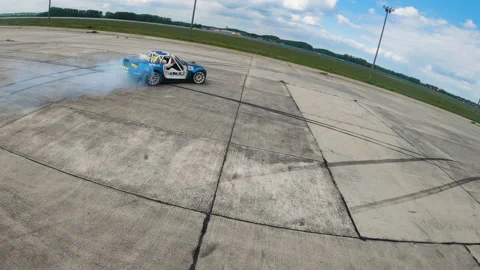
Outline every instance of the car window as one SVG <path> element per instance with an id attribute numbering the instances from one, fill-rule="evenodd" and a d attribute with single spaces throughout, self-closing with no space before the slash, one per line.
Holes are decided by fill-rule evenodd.
<path id="1" fill-rule="evenodd" d="M 185 65 L 187 64 L 183 61 L 184 60 L 179 59 L 176 55 L 175 58 L 175 59 L 177 62 L 178 63 Z"/>

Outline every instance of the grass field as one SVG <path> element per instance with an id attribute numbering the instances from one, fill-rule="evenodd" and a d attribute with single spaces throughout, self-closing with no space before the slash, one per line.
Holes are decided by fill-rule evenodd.
<path id="1" fill-rule="evenodd" d="M 280 46 L 242 38 L 220 34 L 201 31 L 194 31 L 192 37 L 193 42 L 217 46 L 265 56 L 298 64 L 340 75 L 387 89 L 446 110 L 480 123 L 480 112 L 451 98 L 428 90 L 422 87 L 411 84 L 377 73 L 369 80 L 369 70 L 343 62 L 317 55 Z M 189 29 L 161 25 L 143 24 L 132 22 L 127 22 L 96 20 L 57 19 L 49 20 L 41 18 L 28 19 L 0 19 L 0 25 L 62 27 L 66 28 L 93 29 L 99 31 L 107 31 L 127 33 L 189 41 Z"/>

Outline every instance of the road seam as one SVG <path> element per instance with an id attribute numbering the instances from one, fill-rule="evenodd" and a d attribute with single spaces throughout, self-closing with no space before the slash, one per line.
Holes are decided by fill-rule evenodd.
<path id="1" fill-rule="evenodd" d="M 212 138 L 186 132 L 174 130 L 159 126 L 148 124 L 138 121 L 124 118 L 91 111 L 75 107 L 59 103 L 55 105 L 66 108 L 80 112 L 96 115 L 114 120 L 121 124 L 132 125 L 142 127 L 155 129 L 157 131 L 161 131 L 175 133 L 179 135 L 196 137 L 200 139 L 206 140 L 223 143 L 228 142 L 218 139 L 212 139 Z"/>
<path id="2" fill-rule="evenodd" d="M 222 164 L 220 168 L 219 174 L 213 198 L 210 207 L 210 209 L 206 216 L 204 220 L 202 229 L 199 238 L 197 246 L 194 250 L 192 255 L 193 259 L 192 263 L 190 266 L 190 270 L 196 269 L 196 265 L 198 261 L 198 258 L 205 234 L 206 234 L 212 213 L 219 186 L 221 178 L 227 157 L 233 135 L 234 130 L 237 118 L 238 118 L 240 107 L 242 104 L 241 100 L 242 100 L 245 88 L 246 81 L 249 75 L 250 71 L 253 61 L 253 56 L 251 56 L 250 66 L 245 77 L 244 82 L 242 88 L 241 96 L 239 101 L 237 101 L 238 103 L 236 115 L 233 122 L 230 134 Z"/>
<path id="3" fill-rule="evenodd" d="M 212 213 L 211 215 L 220 217 L 231 220 L 257 225 L 297 232 L 318 235 L 344 238 L 367 241 L 371 241 L 405 243 L 421 244 L 440 245 L 478 245 L 480 243 L 452 242 L 437 242 L 417 241 L 405 240 L 385 239 L 365 237 L 361 238 L 350 236 L 310 231 L 301 230 L 292 228 L 278 226 L 269 224 L 259 223 L 241 219 L 215 213 Z M 1 146 L 0 147 L 2 150 L 48 168 L 70 176 L 80 180 L 86 181 L 99 186 L 119 192 L 157 203 L 168 206 L 203 214 L 208 214 L 199 210 L 198 210 L 169 203 L 131 192 L 110 186 L 82 176 L 79 176 L 57 168 L 20 153 Z"/>
<path id="4" fill-rule="evenodd" d="M 356 233 L 360 239 L 363 239 L 357 227 L 349 209 L 345 199 L 338 186 L 328 165 L 328 163 L 324 156 L 319 144 L 310 127 L 307 121 L 305 121 L 308 129 L 315 140 L 320 151 L 323 159 L 324 167 L 327 170 L 331 180 L 335 187 L 345 208 L 353 226 Z M 298 105 L 292 95 L 286 83 L 284 82 L 285 86 L 298 110 L 302 115 L 304 119 L 303 114 L 300 109 Z"/>
<path id="5" fill-rule="evenodd" d="M 77 175 L 74 174 L 55 167 L 41 161 L 35 159 L 23 154 L 13 150 L 0 146 L 0 149 L 12 154 L 28 160 L 37 164 L 59 172 L 76 178 L 85 181 L 113 190 L 130 195 L 132 195 L 146 200 L 162 204 L 183 209 L 205 214 L 204 212 L 195 209 L 177 205 L 173 204 L 163 201 L 138 194 L 118 188 L 107 185 L 96 181 L 89 178 Z"/>
<path id="6" fill-rule="evenodd" d="M 314 120 L 306 118 L 303 115 L 301 116 L 291 114 L 281 111 L 265 107 L 251 103 L 245 102 L 230 98 L 189 88 L 175 85 L 171 85 L 171 86 L 187 90 L 221 98 L 232 101 L 238 102 L 242 104 L 265 110 L 271 112 L 295 119 L 330 129 L 340 133 L 366 141 L 405 155 L 412 157 L 418 157 L 414 155 L 422 156 L 422 154 L 385 142 L 378 140 L 374 138 L 357 133 L 344 129 L 340 128 Z"/>
<path id="7" fill-rule="evenodd" d="M 472 257 L 477 264 L 479 267 L 480 265 L 480 264 L 479 260 L 475 257 L 471 251 L 467 246 L 468 245 L 464 245 L 464 246 L 468 252 Z"/>
<path id="8" fill-rule="evenodd" d="M 48 104 L 43 106 L 28 113 L 20 117 L 15 119 L 0 126 L 0 130 L 1 129 L 6 126 L 15 122 L 30 115 L 35 113 L 52 105 L 54 103 L 50 103 Z"/>

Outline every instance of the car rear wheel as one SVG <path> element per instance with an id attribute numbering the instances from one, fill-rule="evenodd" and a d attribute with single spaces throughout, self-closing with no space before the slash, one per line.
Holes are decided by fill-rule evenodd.
<path id="1" fill-rule="evenodd" d="M 157 71 L 153 71 L 147 76 L 147 80 L 146 80 L 148 85 L 151 86 L 155 86 L 160 84 L 163 80 L 163 75 Z"/>
<path id="2" fill-rule="evenodd" d="M 203 84 L 205 82 L 206 78 L 206 73 L 202 71 L 198 71 L 200 72 L 196 72 L 193 76 L 193 82 L 196 84 Z"/>

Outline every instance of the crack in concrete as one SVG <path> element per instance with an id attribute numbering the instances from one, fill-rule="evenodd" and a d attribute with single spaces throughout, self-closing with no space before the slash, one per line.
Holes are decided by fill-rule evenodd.
<path id="1" fill-rule="evenodd" d="M 171 84 L 171 86 L 208 95 L 217 97 L 232 101 L 238 102 L 242 104 L 265 110 L 271 112 L 295 119 L 332 130 L 346 135 L 366 141 L 377 145 L 382 147 L 402 154 L 408 156 L 415 158 L 419 156 L 427 157 L 425 155 L 405 148 L 400 147 L 396 145 L 381 141 L 371 137 L 344 129 L 340 128 L 318 121 L 306 118 L 305 117 L 291 114 L 281 111 L 254 104 L 252 103 L 240 101 L 232 98 L 225 97 L 218 95 L 197 90 L 186 87 Z"/>
<path id="2" fill-rule="evenodd" d="M 0 129 L 21 119 L 37 112 L 53 104 L 54 103 L 50 103 L 48 104 L 43 106 L 28 113 L 20 117 L 15 119 L 0 126 Z"/>
<path id="3" fill-rule="evenodd" d="M 468 246 L 465 245 L 464 247 L 466 248 L 468 252 L 472 257 L 477 264 L 479 267 L 480 265 L 480 261 L 476 258 L 468 247 Z"/>
<path id="4" fill-rule="evenodd" d="M 324 156 L 324 162 L 325 168 L 328 172 L 330 177 L 330 179 L 333 183 L 340 196 L 342 203 L 344 206 L 350 219 L 353 226 L 356 232 L 360 239 L 364 239 L 360 233 L 356 225 L 350 210 L 343 195 L 340 190 L 329 167 L 328 162 Z"/>
<path id="5" fill-rule="evenodd" d="M 268 224 L 254 222 L 246 220 L 231 217 L 219 214 L 215 214 L 211 213 L 208 218 L 206 217 L 204 221 L 210 220 L 211 216 L 216 216 L 232 220 L 251 224 L 292 231 L 317 235 L 322 235 L 326 236 L 337 237 L 367 241 L 377 241 L 401 243 L 426 244 L 457 245 L 478 245 L 479 243 L 473 242 L 469 243 L 465 242 L 433 242 L 421 241 L 399 240 L 382 238 L 360 237 L 362 238 L 356 237 L 316 232 L 302 230 Z M 204 214 L 208 214 L 207 213 L 194 209 L 172 204 L 159 200 L 155 199 L 131 192 L 106 185 L 87 178 L 70 173 L 41 162 L 15 151 L 0 146 L 0 149 L 30 161 L 48 168 L 73 177 L 77 179 L 89 182 L 96 185 L 140 198 L 165 205 Z M 208 222 L 203 224 L 207 226 Z"/>
<path id="6" fill-rule="evenodd" d="M 110 64 L 107 65 L 98 65 L 85 67 L 81 68 L 81 67 L 70 69 L 62 71 L 45 74 L 37 76 L 22 80 L 0 86 L 0 88 L 2 88 L 6 87 L 25 82 L 37 79 L 51 76 L 64 73 L 81 70 L 89 70 L 101 72 L 106 72 L 103 70 L 95 70 L 95 68 L 109 66 L 114 66 Z M 33 88 L 41 85 L 42 84 L 39 84 L 35 85 L 29 88 Z M 56 80 L 52 81 L 49 82 L 55 82 Z M 88 73 L 86 74 L 90 74 L 92 73 Z"/>
<path id="7" fill-rule="evenodd" d="M 163 204 L 169 206 L 175 207 L 200 213 L 205 214 L 204 212 L 195 209 L 177 205 L 173 204 L 163 201 L 138 194 L 118 188 L 110 186 L 82 176 L 76 175 L 72 173 L 59 169 L 43 162 L 37 160 L 28 156 L 13 150 L 0 146 L 0 149 L 15 155 L 21 157 L 30 161 L 48 168 L 68 175 L 76 178 L 82 180 L 104 187 L 110 189 L 130 195 L 131 195 L 150 201 Z"/>
<path id="8" fill-rule="evenodd" d="M 86 69 L 81 66 L 73 65 L 66 64 L 56 63 L 54 61 L 66 59 L 71 58 L 73 57 L 63 57 L 65 58 L 56 59 L 48 61 L 41 60 L 30 58 L 25 58 L 12 56 L 4 55 L 0 55 L 0 58 L 16 60 L 24 61 L 29 62 L 39 63 L 48 64 L 59 66 L 71 67 L 73 68 Z M 92 69 L 90 70 L 97 71 L 99 70 Z"/>
<path id="9" fill-rule="evenodd" d="M 42 83 L 38 84 L 28 87 L 10 92 L 8 94 L 1 96 L 0 95 L 0 99 L 2 99 L 8 96 L 16 94 L 20 92 L 24 91 L 44 85 L 59 81 L 66 80 L 72 78 L 84 76 L 97 73 L 101 73 L 98 71 L 93 71 L 91 72 L 90 72 L 82 74 L 69 76 L 62 78 L 57 79 Z"/>
<path id="10" fill-rule="evenodd" d="M 192 270 L 196 269 L 196 264 L 197 264 L 200 251 L 203 241 L 203 239 L 207 231 L 209 223 L 212 213 L 220 182 L 226 160 L 231 143 L 235 126 L 239 113 L 240 107 L 242 103 L 241 101 L 244 93 L 246 81 L 249 75 L 250 71 L 253 61 L 253 57 L 252 55 L 249 68 L 245 76 L 243 84 L 242 89 L 240 100 L 238 103 L 236 114 L 233 122 L 232 127 L 226 149 L 222 164 L 220 170 L 213 198 L 210 207 L 209 211 L 206 216 L 204 220 L 202 229 L 199 238 L 197 247 L 193 250 L 193 260 L 191 265 L 189 269 Z"/>
<path id="11" fill-rule="evenodd" d="M 158 131 L 169 132 L 186 136 L 196 137 L 205 140 L 220 142 L 225 143 L 226 141 L 221 140 L 203 136 L 196 134 L 180 131 L 174 130 L 159 126 L 144 123 L 139 121 L 127 119 L 125 118 L 113 116 L 107 114 L 99 113 L 67 105 L 63 104 L 55 104 L 58 106 L 71 109 L 80 113 L 97 115 L 102 117 L 109 118 L 119 123 L 127 125 L 132 125 L 140 127 L 150 128 Z"/>
<path id="12" fill-rule="evenodd" d="M 356 225 L 344 198 L 344 197 L 339 188 L 328 165 L 328 163 L 324 156 L 322 151 L 315 136 L 313 136 L 319 148 L 322 155 L 325 168 L 328 171 L 330 178 L 339 194 L 342 202 L 345 208 L 353 226 L 355 231 L 359 238 L 363 238 L 362 237 Z M 293 101 L 298 110 L 298 111 L 302 112 L 301 111 L 298 105 L 292 95 L 286 83 L 284 82 L 286 88 L 292 98 Z M 309 125 L 307 123 L 307 126 L 311 134 L 313 135 L 313 133 Z"/>

